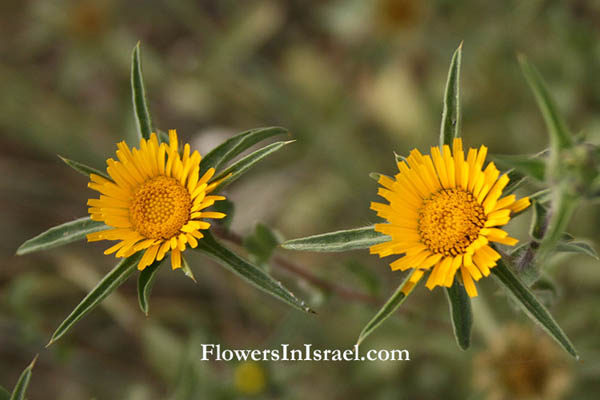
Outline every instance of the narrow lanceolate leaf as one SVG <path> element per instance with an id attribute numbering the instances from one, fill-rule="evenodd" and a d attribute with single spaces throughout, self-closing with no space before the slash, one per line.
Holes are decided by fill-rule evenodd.
<path id="1" fill-rule="evenodd" d="M 445 144 L 452 145 L 453 139 L 461 136 L 460 135 L 460 73 L 462 53 L 462 42 L 454 53 L 451 61 L 447 79 L 443 103 L 443 109 L 440 133 L 440 146 Z"/>
<path id="2" fill-rule="evenodd" d="M 145 139 L 149 139 L 152 132 L 152 123 L 146 98 L 145 87 L 142 72 L 142 68 L 140 52 L 140 43 L 138 42 L 134 48 L 132 53 L 131 78 L 132 98 L 137 129 L 140 136 Z"/>
<path id="3" fill-rule="evenodd" d="M 530 156 L 512 155 L 495 155 L 491 157 L 501 168 L 514 168 L 525 175 L 533 178 L 538 181 L 543 182 L 545 178 L 546 163 L 544 159 L 538 158 L 534 158 Z"/>
<path id="4" fill-rule="evenodd" d="M 568 338 L 546 308 L 512 271 L 508 268 L 502 260 L 499 260 L 496 267 L 491 270 L 505 288 L 515 299 L 525 312 L 533 321 L 537 323 L 571 355 L 577 359 L 579 358 L 577 352 Z"/>
<path id="5" fill-rule="evenodd" d="M 88 217 L 84 217 L 79 219 L 54 227 L 23 243 L 17 250 L 16 254 L 21 255 L 64 245 L 76 241 L 84 239 L 87 234 L 108 229 L 110 228 L 102 222 L 93 221 Z"/>
<path id="6" fill-rule="evenodd" d="M 449 304 L 453 328 L 454 333 L 457 343 L 462 350 L 466 350 L 470 347 L 471 332 L 473 320 L 470 298 L 463 287 L 457 280 L 456 276 L 452 287 L 446 289 L 446 293 Z"/>
<path id="7" fill-rule="evenodd" d="M 141 309 L 147 317 L 148 316 L 149 310 L 149 299 L 155 279 L 159 270 L 163 260 L 159 261 L 154 261 L 151 265 L 146 267 L 145 269 L 141 271 L 138 277 L 138 302 Z"/>
<path id="8" fill-rule="evenodd" d="M 112 180 L 107 174 L 101 171 L 94 168 L 78 162 L 66 158 L 59 155 L 58 157 L 66 164 L 78 172 L 84 175 L 89 177 L 92 173 L 103 177 L 108 180 Z"/>
<path id="9" fill-rule="evenodd" d="M 566 242 L 560 242 L 557 244 L 556 251 L 559 252 L 567 252 L 584 254 L 593 257 L 598 261 L 599 257 L 595 249 L 589 244 L 585 242 L 579 241 L 570 241 Z"/>
<path id="10" fill-rule="evenodd" d="M 215 180 L 224 179 L 215 189 L 215 191 L 219 191 L 236 180 L 262 159 L 280 149 L 284 146 L 295 141 L 290 141 L 276 142 L 259 149 L 236 162 L 226 169 L 215 178 Z"/>
<path id="11" fill-rule="evenodd" d="M 286 249 L 301 251 L 324 252 L 339 252 L 351 250 L 366 249 L 376 244 L 385 242 L 391 240 L 390 237 L 375 231 L 372 225 L 367 227 L 344 230 L 295 239 L 284 242 L 281 246 Z"/>
<path id="12" fill-rule="evenodd" d="M 313 312 L 310 308 L 306 306 L 304 302 L 300 300 L 280 283 L 264 272 L 264 271 L 241 258 L 216 241 L 210 232 L 205 231 L 202 239 L 198 241 L 198 245 L 197 249 L 203 252 L 223 266 L 241 277 L 263 291 L 277 298 L 295 308 L 307 312 Z"/>
<path id="13" fill-rule="evenodd" d="M 14 388 L 10 397 L 10 400 L 24 400 L 26 395 L 27 388 L 29 384 L 31 377 L 33 368 L 37 360 L 38 356 L 37 354 L 32 361 L 25 369 L 20 376 Z"/>
<path id="14" fill-rule="evenodd" d="M 140 251 L 129 257 L 124 259 L 112 270 L 90 291 L 65 320 L 61 323 L 52 336 L 47 346 L 49 346 L 61 337 L 77 322 L 93 309 L 105 298 L 126 281 L 128 277 L 136 271 L 136 267 L 142 256 L 143 252 Z"/>
<path id="15" fill-rule="evenodd" d="M 243 132 L 227 140 L 215 148 L 203 157 L 200 164 L 200 177 L 211 167 L 219 171 L 221 167 L 247 149 L 261 141 L 274 136 L 289 133 L 286 129 L 279 127 L 268 127 L 264 128 L 258 128 Z"/>
<path id="16" fill-rule="evenodd" d="M 388 318 L 394 313 L 411 293 L 415 286 L 415 284 L 408 281 L 413 273 L 406 275 L 406 277 L 396 290 L 374 317 L 368 322 L 361 332 L 357 341 L 357 345 L 359 345 Z"/>
<path id="17" fill-rule="evenodd" d="M 548 91 L 543 79 L 535 67 L 527 61 L 525 57 L 519 55 L 519 62 L 523 73 L 527 81 L 535 96 L 538 105 L 541 111 L 550 136 L 551 146 L 554 151 L 559 151 L 573 146 L 573 140 L 564 121 L 558 111 L 555 104 Z"/>

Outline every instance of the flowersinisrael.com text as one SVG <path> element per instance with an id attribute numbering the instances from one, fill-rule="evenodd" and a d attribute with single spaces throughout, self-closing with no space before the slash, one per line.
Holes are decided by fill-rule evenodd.
<path id="1" fill-rule="evenodd" d="M 410 356 L 409 351 L 405 349 L 394 349 L 390 350 L 384 349 L 377 350 L 373 349 L 369 350 L 363 355 L 360 354 L 358 344 L 351 349 L 316 349 L 310 344 L 304 344 L 304 348 L 300 349 L 290 349 L 289 344 L 281 344 L 279 348 L 258 350 L 259 349 L 222 349 L 221 345 L 217 344 L 202 344 L 201 361 L 272 361 L 410 361 Z"/>

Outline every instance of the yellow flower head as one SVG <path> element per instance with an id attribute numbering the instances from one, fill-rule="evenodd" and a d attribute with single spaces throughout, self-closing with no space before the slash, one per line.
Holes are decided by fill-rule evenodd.
<path id="1" fill-rule="evenodd" d="M 209 169 L 203 176 L 199 177 L 200 154 L 196 151 L 190 154 L 190 145 L 186 143 L 181 156 L 178 149 L 178 139 L 175 130 L 169 130 L 169 144 L 159 143 L 156 134 L 152 134 L 149 140 L 140 139 L 140 149 L 130 149 L 125 142 L 118 143 L 117 160 L 107 159 L 107 172 L 112 180 L 94 174 L 90 175 L 89 187 L 101 193 L 100 199 L 88 199 L 89 212 L 92 220 L 104 222 L 110 229 L 86 235 L 88 241 L 109 240 L 120 240 L 117 244 L 106 250 L 105 254 L 116 253 L 116 257 L 128 257 L 139 251 L 145 250 L 137 269 L 142 270 L 156 260 L 162 260 L 170 250 L 172 269 L 181 268 L 181 253 L 189 246 L 195 249 L 203 235 L 200 231 L 210 227 L 210 222 L 202 220 L 208 218 L 213 219 L 226 217 L 224 213 L 202 211 L 218 200 L 225 200 L 224 196 L 209 195 L 221 181 L 209 182 L 215 172 L 214 168 Z"/>
<path id="2" fill-rule="evenodd" d="M 416 148 L 405 161 L 398 163 L 399 172 L 394 179 L 383 176 L 378 181 L 384 188 L 379 188 L 378 194 L 387 200 L 390 204 L 372 203 L 370 207 L 389 222 L 375 225 L 375 231 L 391 236 L 391 240 L 371 247 L 369 251 L 382 257 L 396 254 L 404 256 L 390 264 L 392 270 L 414 269 L 407 286 L 408 290 L 421 279 L 426 271 L 431 271 L 426 285 L 430 290 L 437 286 L 451 287 L 459 269 L 467 292 L 472 298 L 478 294 L 473 281 L 488 275 L 500 256 L 488 243 L 495 242 L 513 246 L 518 242 L 499 227 L 508 223 L 512 215 L 528 207 L 530 202 L 527 197 L 517 201 L 514 194 L 500 198 L 509 178 L 505 173 L 502 177 L 492 161 L 483 169 L 487 148 L 470 149 L 465 160 L 461 139 L 454 139 L 452 155 L 449 145 L 444 145 L 442 151 L 437 147 L 431 148 L 431 156 L 421 154 Z"/>

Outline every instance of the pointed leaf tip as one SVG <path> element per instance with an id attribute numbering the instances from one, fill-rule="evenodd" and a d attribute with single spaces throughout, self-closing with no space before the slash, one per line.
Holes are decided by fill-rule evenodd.
<path id="1" fill-rule="evenodd" d="M 454 138 L 460 137 L 460 73 L 462 54 L 462 41 L 452 57 L 448 73 L 444 95 L 442 117 L 440 132 L 440 146 L 446 145 L 451 145 Z"/>
<path id="2" fill-rule="evenodd" d="M 146 97 L 146 93 L 142 70 L 142 65 L 140 53 L 140 44 L 139 40 L 132 52 L 131 71 L 131 81 L 132 99 L 137 129 L 140 137 L 148 140 L 153 131 L 151 118 Z"/>
<path id="3" fill-rule="evenodd" d="M 410 282 L 410 279 L 414 272 L 407 274 L 407 275 L 392 295 L 375 315 L 365 326 L 359 335 L 356 344 L 358 346 L 385 321 L 398 309 L 412 292 L 416 286 L 415 282 Z"/>
<path id="4" fill-rule="evenodd" d="M 367 227 L 338 231 L 289 240 L 283 243 L 280 247 L 290 250 L 320 252 L 339 252 L 353 250 L 366 249 L 376 244 L 391 240 L 392 239 L 388 236 L 375 231 L 372 225 Z"/>
<path id="5" fill-rule="evenodd" d="M 492 273 L 507 291 L 518 303 L 529 318 L 536 323 L 550 336 L 567 352 L 576 359 L 580 358 L 572 343 L 546 308 L 535 296 L 531 291 L 510 269 L 501 258 L 495 267 L 491 269 Z"/>
<path id="6" fill-rule="evenodd" d="M 304 312 L 311 312 L 311 309 L 303 301 L 299 299 L 290 291 L 264 271 L 256 266 L 243 259 L 233 252 L 219 243 L 209 231 L 205 231 L 203 239 L 199 240 L 196 250 L 203 252 L 222 266 L 231 271 L 259 289 L 275 297 L 293 307 Z"/>

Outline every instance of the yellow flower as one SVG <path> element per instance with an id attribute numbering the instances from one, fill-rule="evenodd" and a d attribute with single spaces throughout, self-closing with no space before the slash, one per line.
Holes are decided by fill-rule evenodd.
<path id="1" fill-rule="evenodd" d="M 259 363 L 253 362 L 243 362 L 236 367 L 234 374 L 234 385 L 238 392 L 247 395 L 257 395 L 263 392 L 267 384 L 267 379 L 265 371 Z"/>
<path id="2" fill-rule="evenodd" d="M 502 177 L 492 161 L 483 171 L 487 148 L 470 149 L 465 160 L 461 139 L 454 139 L 452 155 L 449 145 L 444 145 L 442 151 L 437 147 L 431 148 L 431 155 L 423 156 L 416 148 L 405 161 L 398 163 L 399 173 L 393 179 L 382 175 L 378 182 L 383 186 L 377 193 L 390 204 L 372 203 L 370 207 L 389 222 L 375 225 L 375 231 L 391 236 L 391 240 L 371 247 L 369 251 L 382 257 L 393 255 L 405 255 L 390 264 L 392 270 L 414 269 L 406 287 L 406 293 L 421 279 L 426 271 L 431 271 L 426 285 L 430 290 L 437 286 L 451 287 L 459 269 L 467 292 L 471 298 L 478 295 L 473 279 L 477 281 L 483 276 L 488 276 L 500 256 L 488 243 L 493 242 L 514 246 L 518 241 L 498 227 L 508 223 L 512 215 L 528 207 L 530 202 L 527 197 L 517 201 L 514 194 L 500 198 L 509 178 L 505 173 Z"/>
<path id="3" fill-rule="evenodd" d="M 176 130 L 169 130 L 169 144 L 159 143 L 156 134 L 152 134 L 149 140 L 140 139 L 140 149 L 130 149 L 125 142 L 118 143 L 117 160 L 107 159 L 107 172 L 112 181 L 95 174 L 90 175 L 89 187 L 101 193 L 100 199 L 88 199 L 89 212 L 92 220 L 101 221 L 112 228 L 87 235 L 88 241 L 115 240 L 121 241 L 106 250 L 105 254 L 116 253 L 116 257 L 128 257 L 139 251 L 145 250 L 137 269 L 142 270 L 157 260 L 162 260 L 170 250 L 172 269 L 181 268 L 181 253 L 189 246 L 195 249 L 203 235 L 200 231 L 210 227 L 210 223 L 201 219 L 215 219 L 225 217 L 225 213 L 202 211 L 219 200 L 225 200 L 224 196 L 209 195 L 221 181 L 208 182 L 216 171 L 211 167 L 203 176 L 199 177 L 200 154 L 196 151 L 190 154 L 190 144 L 185 144 L 182 157 L 179 152 Z"/>

